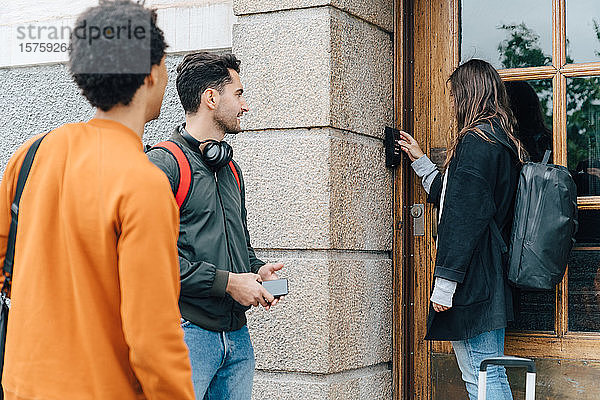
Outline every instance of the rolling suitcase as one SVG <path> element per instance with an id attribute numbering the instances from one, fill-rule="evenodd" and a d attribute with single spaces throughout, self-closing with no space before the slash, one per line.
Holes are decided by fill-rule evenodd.
<path id="1" fill-rule="evenodd" d="M 486 400 L 487 369 L 489 365 L 495 365 L 507 367 L 527 367 L 526 386 L 526 400 L 535 400 L 535 389 L 536 373 L 535 362 L 530 359 L 508 356 L 492 358 L 485 359 L 481 362 L 478 381 L 478 400 Z"/>

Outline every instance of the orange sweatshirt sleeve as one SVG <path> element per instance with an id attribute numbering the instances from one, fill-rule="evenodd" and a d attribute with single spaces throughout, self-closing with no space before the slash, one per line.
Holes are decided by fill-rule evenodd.
<path id="1" fill-rule="evenodd" d="M 155 175 L 135 177 L 136 184 L 122 200 L 119 208 L 120 234 L 118 245 L 118 265 L 120 282 L 122 327 L 126 341 L 129 345 L 131 364 L 147 398 L 153 400 L 194 399 L 188 350 L 183 340 L 183 332 L 180 326 L 180 314 L 178 306 L 179 288 L 179 270 L 176 243 L 178 235 L 178 211 L 167 180 L 157 168 Z"/>

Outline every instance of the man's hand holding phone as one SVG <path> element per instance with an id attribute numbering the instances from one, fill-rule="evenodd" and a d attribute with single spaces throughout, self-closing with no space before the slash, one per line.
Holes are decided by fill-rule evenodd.
<path id="1" fill-rule="evenodd" d="M 227 286 L 226 291 L 233 299 L 242 305 L 247 306 L 255 306 L 262 305 L 267 311 L 279 302 L 279 298 L 274 297 L 261 283 L 265 281 L 279 280 L 279 276 L 275 273 L 283 268 L 283 263 L 267 263 L 259 269 L 258 274 L 248 273 L 230 273 Z"/>
<path id="2" fill-rule="evenodd" d="M 258 272 L 262 282 L 270 281 L 274 280 L 278 280 L 279 278 L 276 272 L 280 270 L 284 267 L 284 263 L 267 263 L 260 268 Z M 271 306 L 275 306 L 279 301 L 280 298 L 274 298 L 266 308 L 264 309 L 269 310 Z M 273 297 L 270 293 L 268 294 Z"/>
<path id="3" fill-rule="evenodd" d="M 258 306 L 259 304 L 268 309 L 270 305 L 275 299 L 260 283 L 261 279 L 260 275 L 251 273 L 229 273 L 228 282 L 226 288 L 226 292 L 237 302 L 244 306 Z"/>

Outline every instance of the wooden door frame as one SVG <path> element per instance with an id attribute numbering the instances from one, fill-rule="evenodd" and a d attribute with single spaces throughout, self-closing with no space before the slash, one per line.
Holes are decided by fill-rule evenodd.
<path id="1" fill-rule="evenodd" d="M 397 127 L 411 132 L 424 145 L 426 154 L 430 154 L 430 148 L 441 144 L 431 142 L 436 130 L 449 120 L 442 110 L 444 100 L 436 97 L 444 80 L 459 62 L 459 41 L 460 19 L 459 0 L 432 1 L 428 0 L 394 0 L 395 33 L 394 38 L 394 79 L 395 119 Z M 451 353 L 451 348 L 448 342 L 426 342 L 422 340 L 428 307 L 428 296 L 432 281 L 434 262 L 428 255 L 434 243 L 431 237 L 433 214 L 431 207 L 427 208 L 425 238 L 416 240 L 412 236 L 407 210 L 412 201 L 425 203 L 424 193 L 410 168 L 408 159 L 396 171 L 394 182 L 394 296 L 393 354 L 394 366 L 393 377 L 394 399 L 431 399 L 431 353 Z M 565 29 L 565 0 L 552 0 L 553 28 L 553 64 L 549 66 L 499 70 L 502 80 L 553 79 L 554 93 L 558 90 L 563 95 L 553 98 L 554 163 L 566 165 L 566 78 L 600 75 L 600 63 L 566 64 Z M 541 332 L 507 333 L 506 352 L 535 357 L 557 358 L 582 357 L 586 354 L 598 353 L 599 334 L 572 333 L 567 330 L 567 306 L 566 302 L 567 278 L 558 286 L 556 302 L 556 330 L 554 334 Z M 579 209 L 600 209 L 600 196 L 579 198 Z M 419 268 L 413 268 L 415 260 L 421 260 Z"/>
<path id="2" fill-rule="evenodd" d="M 404 246 L 407 241 L 405 225 L 405 193 L 407 186 L 407 177 L 406 163 L 404 159 L 394 172 L 393 199 L 393 240 L 392 251 L 393 273 L 393 312 L 392 335 L 392 399 L 397 400 L 410 398 L 406 390 L 410 387 L 408 380 L 411 362 L 407 362 L 406 352 L 410 347 L 407 341 L 410 336 L 406 329 L 411 326 L 407 318 L 406 295 L 405 285 L 406 275 L 405 251 Z M 408 20 L 410 16 L 407 5 L 412 0 L 394 0 L 394 33 L 393 37 L 394 57 L 393 61 L 394 71 L 393 75 L 394 83 L 394 120 L 396 128 L 401 129 L 405 127 L 405 121 L 411 121 L 407 106 L 408 102 L 406 97 L 411 91 L 406 89 L 412 84 L 407 79 L 410 75 L 407 62 L 410 58 L 412 42 L 406 34 L 410 34 L 410 30 Z"/>

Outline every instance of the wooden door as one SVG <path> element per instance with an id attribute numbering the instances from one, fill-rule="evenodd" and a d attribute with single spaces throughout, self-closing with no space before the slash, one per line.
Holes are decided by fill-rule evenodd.
<path id="1" fill-rule="evenodd" d="M 440 167 L 443 162 L 451 131 L 455 129 L 450 96 L 446 82 L 450 74 L 458 64 L 458 50 L 455 38 L 458 33 L 458 11 L 456 2 L 448 1 L 415 0 L 413 6 L 414 12 L 413 31 L 414 51 L 412 132 L 430 158 Z M 425 208 L 425 233 L 421 236 L 413 229 L 410 234 L 409 273 L 413 278 L 411 285 L 412 298 L 410 314 L 414 316 L 411 346 L 413 355 L 412 364 L 413 370 L 411 380 L 414 386 L 409 398 L 414 399 L 431 399 L 431 377 L 436 372 L 432 367 L 432 354 L 437 351 L 447 352 L 449 347 L 424 340 L 429 300 L 432 285 L 435 256 L 435 234 L 437 211 L 426 203 L 426 195 L 415 175 L 411 174 L 410 195 L 409 206 L 423 204 Z"/>
<path id="2" fill-rule="evenodd" d="M 540 112 L 538 138 L 547 136 L 554 162 L 568 167 L 577 183 L 580 218 L 580 230 L 565 279 L 553 292 L 540 293 L 524 292 L 519 294 L 519 311 L 517 319 L 507 330 L 506 353 L 536 358 L 549 381 L 537 391 L 548 398 L 578 398 L 569 396 L 600 396 L 600 254 L 600 1 L 568 2 L 564 0 L 533 0 L 525 3 L 518 0 L 413 0 L 401 2 L 396 17 L 402 27 L 402 50 L 396 58 L 398 77 L 404 91 L 396 91 L 398 126 L 413 133 L 433 162 L 443 162 L 451 130 L 455 128 L 446 80 L 460 62 L 473 58 L 482 58 L 494 65 L 509 88 L 514 112 L 519 113 L 518 104 L 532 100 Z M 396 376 L 404 382 L 404 387 L 394 386 L 408 399 L 443 399 L 464 398 L 465 393 L 449 343 L 423 341 L 435 260 L 434 244 L 436 211 L 426 203 L 426 195 L 406 161 L 397 174 L 396 191 L 396 225 L 404 228 L 394 239 L 403 243 L 395 253 L 399 292 L 403 301 L 397 305 L 396 316 L 401 314 L 405 341 L 395 344 L 396 357 L 402 351 L 401 371 Z M 409 210 L 413 204 L 425 204 L 424 234 L 416 236 Z M 568 381 L 587 378 L 583 391 L 569 392 Z M 535 112 L 528 111 L 519 117 L 524 136 Z M 576 365 L 566 370 L 564 365 Z"/>

